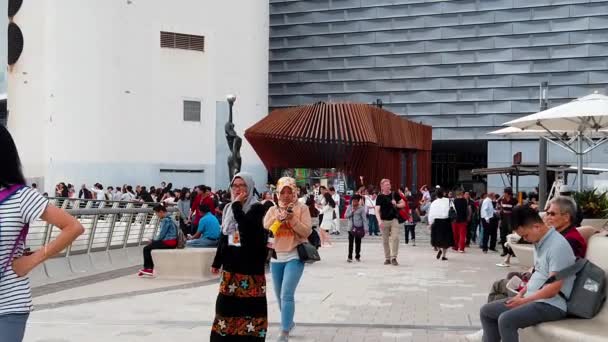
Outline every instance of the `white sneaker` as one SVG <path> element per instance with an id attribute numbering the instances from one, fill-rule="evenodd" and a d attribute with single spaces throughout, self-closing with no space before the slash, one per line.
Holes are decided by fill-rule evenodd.
<path id="1" fill-rule="evenodd" d="M 470 342 L 481 342 L 483 339 L 483 330 L 480 330 L 475 333 L 471 334 L 465 336 L 465 341 Z"/>

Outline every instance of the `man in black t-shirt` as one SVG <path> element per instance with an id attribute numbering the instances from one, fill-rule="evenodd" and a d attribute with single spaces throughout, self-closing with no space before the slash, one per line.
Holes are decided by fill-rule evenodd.
<path id="1" fill-rule="evenodd" d="M 379 194 L 376 200 L 376 217 L 378 221 L 378 225 L 382 231 L 382 235 L 385 258 L 385 265 L 398 265 L 397 259 L 398 255 L 400 227 L 397 217 L 398 213 L 398 210 L 405 207 L 405 203 L 397 192 L 391 192 L 391 184 L 389 179 L 383 179 L 380 184 L 381 188 L 381 194 Z"/>

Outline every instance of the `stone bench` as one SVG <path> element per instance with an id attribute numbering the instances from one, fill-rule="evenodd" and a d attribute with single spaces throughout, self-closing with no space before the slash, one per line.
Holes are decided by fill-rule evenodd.
<path id="1" fill-rule="evenodd" d="M 152 254 L 155 268 L 155 273 L 158 278 L 180 280 L 202 280 L 211 279 L 215 277 L 210 271 L 216 252 L 216 248 L 186 248 L 184 249 L 152 250 Z"/>
<path id="2" fill-rule="evenodd" d="M 584 319 L 569 319 L 553 322 L 544 323 L 531 327 L 522 330 L 520 334 L 520 341 L 524 342 L 551 341 L 573 341 L 596 342 L 604 342 L 608 340 L 608 331 L 606 327 L 608 324 L 608 304 L 604 303 L 603 307 L 596 317 L 588 320 Z M 605 234 L 596 234 L 590 238 L 588 242 L 587 259 L 602 268 L 608 273 L 608 236 Z"/>
<path id="3" fill-rule="evenodd" d="M 532 244 L 509 244 L 514 253 L 518 261 L 518 264 L 526 268 L 531 268 L 534 264 L 534 249 Z"/>

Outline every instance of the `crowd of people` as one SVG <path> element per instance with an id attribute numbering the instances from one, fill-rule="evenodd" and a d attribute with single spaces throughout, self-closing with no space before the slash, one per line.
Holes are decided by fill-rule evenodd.
<path id="1" fill-rule="evenodd" d="M 576 258 L 585 258 L 587 241 L 576 228 L 580 226 L 580 210 L 565 188 L 551 202 L 542 219 L 535 196 L 529 196 L 524 203 L 515 199 L 512 189 L 505 188 L 502 195 L 490 193 L 479 196 L 463 191 L 446 191 L 437 186 L 432 193 L 426 185 L 414 194 L 406 188 L 394 189 L 389 179 L 380 180 L 379 188 L 362 186 L 350 197 L 339 196 L 335 189 L 317 184 L 311 187 L 297 187 L 294 178 L 284 177 L 260 196 L 256 195 L 255 185 L 250 174 L 242 172 L 233 177 L 228 191 L 214 191 L 204 185 L 174 190 L 171 183 L 149 188 L 142 186 L 104 187 L 97 182 L 91 189 L 83 185 L 77 195 L 73 186 L 61 183 L 56 186 L 56 197 L 154 203 L 153 207 L 160 220 L 158 233 L 143 251 L 144 261 L 140 277 L 155 275 L 151 250 L 178 248 L 182 237 L 189 248 L 215 248 L 215 257 L 210 271 L 221 278 L 210 341 L 248 340 L 265 341 L 268 332 L 266 274 L 270 254 L 270 273 L 281 316 L 279 342 L 288 341 L 295 324 L 295 295 L 306 264 L 319 260 L 310 249 L 332 246 L 331 235 L 348 234 L 347 263 L 362 261 L 361 241 L 367 235 L 382 235 L 385 265 L 399 266 L 400 233 L 404 230 L 406 243 L 415 243 L 415 226 L 427 219 L 431 230 L 431 244 L 437 253 L 436 258 L 446 262 L 449 249 L 462 253 L 475 242 L 484 252 L 497 251 L 497 244 L 501 245 L 506 267 L 514 254 L 506 240 L 534 244 L 534 267 L 526 272 L 512 272 L 494 282 L 486 304 L 480 310 L 481 332 L 465 337 L 469 340 L 514 342 L 519 340 L 519 329 L 540 323 L 566 318 L 567 300 L 574 286 L 574 276 L 555 279 L 557 272 L 574 265 Z M 0 171 L 0 223 L 3 228 L 0 261 L 0 277 L 0 330 L 10 341 L 21 341 L 32 305 L 30 288 L 26 276 L 33 268 L 64 249 L 84 232 L 82 225 L 63 210 L 56 208 L 33 187 L 25 186 L 16 148 L 8 132 L 0 126 L 0 143 L 9 148 L 0 157 L 3 167 Z M 24 254 L 28 223 L 41 219 L 61 229 L 61 233 L 40 249 L 29 255 Z M 168 214 L 168 206 L 174 206 L 179 210 L 178 221 Z M 514 278 L 520 281 L 515 289 L 508 286 Z M 343 217 L 347 222 L 345 231 L 341 230 L 340 221 Z"/>

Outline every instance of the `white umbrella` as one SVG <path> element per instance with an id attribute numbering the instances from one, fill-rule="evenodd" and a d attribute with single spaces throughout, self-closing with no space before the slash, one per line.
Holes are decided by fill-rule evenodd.
<path id="1" fill-rule="evenodd" d="M 503 124 L 531 132 L 542 130 L 548 133 L 549 137 L 539 133 L 541 137 L 577 155 L 578 159 L 577 171 L 578 190 L 582 192 L 583 162 L 583 155 L 598 147 L 608 141 L 608 100 L 608 96 L 596 93 L 577 99 L 565 104 L 533 114 Z M 573 133 L 571 138 L 559 136 L 564 133 Z M 583 148 L 583 142 L 588 144 L 587 148 Z M 571 146 L 577 141 L 576 147 Z M 600 138 L 595 142 L 593 138 Z"/>
<path id="2" fill-rule="evenodd" d="M 506 126 L 512 126 L 526 130 L 530 129 L 556 131 L 599 131 L 603 129 L 608 129 L 608 96 L 595 93 L 575 100 L 568 103 L 517 119 L 503 124 Z"/>
<path id="3" fill-rule="evenodd" d="M 541 135 L 549 134 L 543 129 L 524 129 L 516 127 L 511 126 L 507 127 L 487 133 L 492 135 L 513 136 L 532 136 L 537 137 Z"/>

